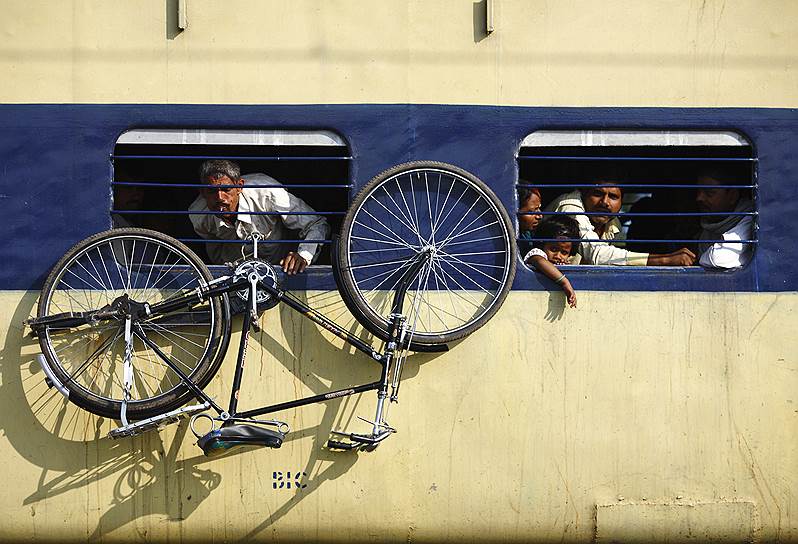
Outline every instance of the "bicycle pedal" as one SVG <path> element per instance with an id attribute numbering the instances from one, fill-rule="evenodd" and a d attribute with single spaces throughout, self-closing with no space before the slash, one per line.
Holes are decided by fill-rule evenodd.
<path id="1" fill-rule="evenodd" d="M 282 445 L 285 435 L 281 432 L 268 429 L 255 425 L 231 425 L 209 431 L 198 440 L 197 444 L 207 457 L 215 457 L 243 447 L 263 447 L 278 448 Z"/>
<path id="2" fill-rule="evenodd" d="M 327 442 L 327 448 L 333 450 L 337 450 L 348 451 L 359 448 L 359 444 L 334 440 L 330 438 Z"/>
<path id="3" fill-rule="evenodd" d="M 200 411 L 208 409 L 210 405 L 208 403 L 182 407 L 173 411 L 146 419 L 124 426 L 109 431 L 108 436 L 113 439 L 118 439 L 128 437 L 135 436 L 154 429 L 160 429 L 171 423 L 177 422 L 182 418 L 194 412 Z"/>

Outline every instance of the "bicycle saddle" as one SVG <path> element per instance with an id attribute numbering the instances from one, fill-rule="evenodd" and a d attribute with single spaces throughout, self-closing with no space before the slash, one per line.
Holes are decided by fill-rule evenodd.
<path id="1" fill-rule="evenodd" d="M 198 440 L 197 445 L 203 450 L 205 455 L 209 457 L 217 456 L 225 453 L 236 447 L 248 446 L 278 448 L 283 444 L 284 433 L 255 425 L 241 425 L 231 425 L 210 431 Z"/>

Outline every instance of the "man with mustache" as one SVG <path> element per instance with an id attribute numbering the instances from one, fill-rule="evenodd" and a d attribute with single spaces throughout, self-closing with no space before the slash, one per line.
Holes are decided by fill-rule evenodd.
<path id="1" fill-rule="evenodd" d="M 279 186 L 278 181 L 263 173 L 247 174 L 245 179 L 241 177 L 239 165 L 229 160 L 210 160 L 203 163 L 200 170 L 200 180 L 205 186 L 189 208 L 189 212 L 206 212 L 189 215 L 193 228 L 198 235 L 205 239 L 242 240 L 255 232 L 261 234 L 265 242 L 259 246 L 259 257 L 273 263 L 279 263 L 287 274 L 301 273 L 319 254 L 319 243 L 300 243 L 296 252 L 289 251 L 285 243 L 268 243 L 269 241 L 290 238 L 289 229 L 299 231 L 299 238 L 314 240 L 328 239 L 330 228 L 324 217 L 313 214 L 314 210 L 303 201 Z M 239 260 L 242 256 L 242 249 L 251 255 L 253 247 L 229 243 L 208 243 L 206 249 L 211 261 L 218 264 Z M 274 187 L 246 188 L 247 184 L 261 186 L 265 185 Z M 251 212 L 282 212 L 273 215 Z M 294 216 L 293 212 L 304 212 Z"/>
<path id="2" fill-rule="evenodd" d="M 586 188 L 561 195 L 547 207 L 547 211 L 568 212 L 577 220 L 582 241 L 574 263 L 602 265 L 692 266 L 697 258 L 688 248 L 682 248 L 672 253 L 660 254 L 634 252 L 610 244 L 612 240 L 623 240 L 624 236 L 617 215 L 580 215 L 585 212 L 592 212 L 612 214 L 619 213 L 623 197 L 622 190 L 617 181 L 600 180 L 595 187 Z"/>
<path id="3" fill-rule="evenodd" d="M 744 266 L 751 258 L 751 245 L 732 242 L 751 239 L 753 234 L 753 215 L 714 215 L 701 217 L 702 231 L 699 236 L 701 240 L 725 240 L 717 243 L 707 242 L 699 243 L 700 265 L 705 267 L 731 269 Z M 742 194 L 742 190 L 731 187 L 717 187 L 721 185 L 735 185 L 737 180 L 726 172 L 718 169 L 705 171 L 698 176 L 697 182 L 699 186 L 696 196 L 696 203 L 700 212 L 717 214 L 726 213 L 751 213 L 754 209 L 753 202 Z"/>

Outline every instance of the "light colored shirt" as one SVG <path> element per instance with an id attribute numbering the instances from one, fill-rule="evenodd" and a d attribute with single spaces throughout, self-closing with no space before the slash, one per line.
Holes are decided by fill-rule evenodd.
<path id="1" fill-rule="evenodd" d="M 526 263 L 534 256 L 539 256 L 545 258 L 543 259 L 548 259 L 546 253 L 542 250 L 538 248 L 533 248 L 528 251 L 522 260 Z"/>
<path id="2" fill-rule="evenodd" d="M 750 244 L 734 243 L 725 243 L 715 243 L 700 256 L 699 260 L 699 264 L 704 267 L 729 269 L 742 267 L 751 259 Z M 751 239 L 753 231 L 753 217 L 749 216 L 745 216 L 736 226 L 721 235 L 723 240 L 732 242 Z"/>
<path id="3" fill-rule="evenodd" d="M 546 207 L 546 211 L 552 211 L 573 213 L 573 218 L 577 221 L 581 238 L 585 240 L 579 244 L 578 255 L 579 259 L 572 259 L 571 263 L 577 265 L 580 261 L 584 264 L 607 265 L 646 265 L 649 254 L 629 251 L 599 240 L 622 241 L 625 237 L 617 217 L 612 217 L 600 237 L 587 215 L 577 215 L 586 211 L 579 190 L 561 195 Z"/>
<path id="4" fill-rule="evenodd" d="M 270 188 L 247 188 L 246 184 L 259 185 L 279 185 L 276 180 L 265 174 L 245 174 L 245 184 L 239 198 L 238 213 L 232 225 L 215 214 L 190 214 L 189 218 L 196 233 L 204 239 L 243 240 L 255 231 L 262 235 L 265 241 L 258 246 L 259 258 L 278 264 L 288 251 L 288 245 L 283 243 L 268 243 L 269 240 L 280 240 L 289 237 L 288 229 L 299 230 L 299 238 L 315 240 L 328 239 L 330 228 L 325 218 L 319 215 L 255 215 L 247 212 L 315 212 L 304 201 L 280 187 Z M 213 262 L 218 264 L 235 261 L 242 257 L 242 245 L 233 243 L 210 243 L 205 245 L 208 255 Z M 309 264 L 318 256 L 320 245 L 313 243 L 300 243 L 297 252 Z M 200 195 L 189 207 L 189 211 L 209 211 L 204 197 Z M 252 246 L 248 244 L 245 248 L 247 255 L 252 255 Z"/>

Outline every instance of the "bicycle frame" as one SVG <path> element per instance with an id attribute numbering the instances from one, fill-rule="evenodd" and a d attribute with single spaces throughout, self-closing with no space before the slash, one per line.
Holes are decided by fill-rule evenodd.
<path id="1" fill-rule="evenodd" d="M 370 345 L 285 291 L 262 281 L 257 272 L 251 272 L 247 278 L 233 279 L 227 276 L 215 280 L 208 285 L 180 298 L 157 304 L 145 310 L 148 315 L 159 315 L 182 307 L 195 305 L 215 296 L 247 289 L 248 311 L 244 312 L 241 337 L 228 408 L 226 411 L 193 382 L 154 342 L 147 337 L 139 323 L 132 324 L 138 335 L 151 350 L 171 369 L 176 373 L 197 399 L 217 412 L 219 420 L 225 423 L 246 422 L 286 425 L 280 422 L 252 420 L 254 417 L 374 390 L 378 392 L 377 406 L 371 436 L 350 434 L 361 442 L 374 445 L 395 431 L 385 423 L 383 417 L 385 400 L 388 396 L 390 371 L 393 367 L 394 391 L 390 399 L 395 401 L 404 357 L 397 357 L 397 352 L 405 350 L 413 331 L 407 331 L 406 318 L 402 313 L 405 294 L 408 289 L 430 258 L 430 252 L 421 252 L 401 277 L 397 285 L 392 304 L 390 328 L 383 352 L 377 351 Z M 270 296 L 329 331 L 382 365 L 379 380 L 298 399 L 238 412 L 238 395 L 243 379 L 244 366 L 250 333 L 256 322 L 255 303 L 257 289 L 263 290 Z M 441 351 L 448 348 L 440 346 Z"/>

